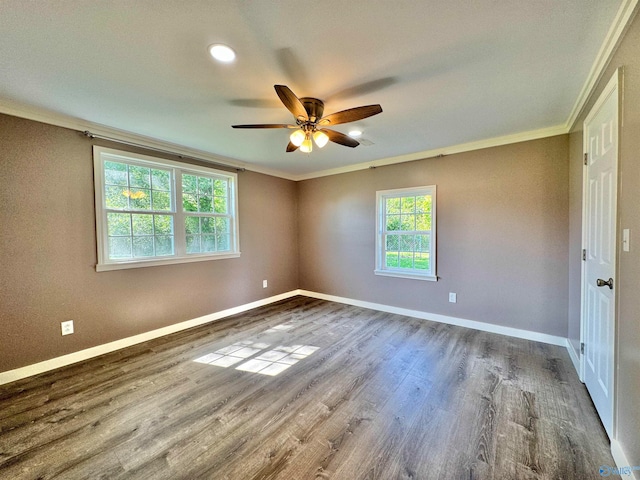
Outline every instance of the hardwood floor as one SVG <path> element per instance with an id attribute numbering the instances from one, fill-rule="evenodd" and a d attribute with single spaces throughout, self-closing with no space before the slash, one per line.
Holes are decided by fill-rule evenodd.
<path id="1" fill-rule="evenodd" d="M 600 465 L 614 465 L 605 434 L 583 385 L 579 382 L 566 351 L 558 347 L 303 297 L 296 297 L 201 327 L 188 330 L 42 375 L 0 387 L 0 479 L 295 479 L 597 479 Z"/>

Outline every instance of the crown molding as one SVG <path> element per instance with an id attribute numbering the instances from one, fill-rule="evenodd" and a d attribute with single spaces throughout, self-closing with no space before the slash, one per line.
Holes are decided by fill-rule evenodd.
<path id="1" fill-rule="evenodd" d="M 321 177 L 352 172 L 372 168 L 449 155 L 516 143 L 544 138 L 568 133 L 568 128 L 564 124 L 545 128 L 470 142 L 392 157 L 331 169 L 296 176 L 293 180 L 300 181 Z"/>
<path id="2" fill-rule="evenodd" d="M 639 0 L 623 0 L 596 57 L 586 80 L 566 122 L 567 132 L 572 129 L 577 119 L 591 95 L 594 88 L 604 73 L 627 29 L 637 12 Z"/>
<path id="3" fill-rule="evenodd" d="M 255 164 L 245 164 L 245 170 L 266 175 L 284 179 L 292 181 L 296 181 L 296 175 L 282 171 L 265 167 L 260 166 Z"/>
<path id="4" fill-rule="evenodd" d="M 232 168 L 240 169 L 277 177 L 293 180 L 293 176 L 284 172 L 249 164 L 227 157 L 212 154 L 208 152 L 119 129 L 96 123 L 42 108 L 24 104 L 7 99 L 0 98 L 0 113 L 48 124 L 81 132 L 88 131 L 98 136 L 108 137 L 115 140 L 138 145 L 142 148 L 147 147 L 154 149 L 165 150 L 173 153 L 177 156 L 184 156 Z"/>
<path id="5" fill-rule="evenodd" d="M 301 175 L 297 175 L 253 164 L 247 164 L 231 158 L 211 154 L 211 153 L 98 124 L 52 111 L 0 98 L 0 112 L 19 117 L 80 131 L 89 130 L 93 133 L 132 143 L 153 148 L 172 151 L 177 155 L 195 157 L 210 162 L 294 181 L 299 181 L 352 172 L 360 170 L 465 152 L 554 136 L 569 133 L 589 98 L 593 89 L 604 72 L 631 21 L 637 12 L 639 0 L 623 0 L 594 62 L 587 78 L 565 124 L 508 135 L 386 158 L 333 169 L 323 170 Z"/>
<path id="6" fill-rule="evenodd" d="M 454 154 L 537 139 L 568 133 L 567 125 L 560 125 L 487 139 L 381 159 L 338 168 L 297 175 L 252 164 L 243 163 L 236 160 L 195 149 L 99 124 L 52 111 L 0 98 L 0 113 L 14 116 L 83 132 L 87 130 L 96 135 L 108 137 L 118 140 L 152 148 L 170 151 L 178 155 L 188 156 L 233 168 L 237 168 L 294 181 L 298 181 L 368 169 L 377 167 Z"/>

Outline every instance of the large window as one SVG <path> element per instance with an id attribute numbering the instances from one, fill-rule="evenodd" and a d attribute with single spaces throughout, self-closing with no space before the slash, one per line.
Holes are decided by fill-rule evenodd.
<path id="1" fill-rule="evenodd" d="M 381 191 L 377 192 L 377 209 L 376 274 L 437 281 L 436 270 L 435 228 L 436 224 L 436 185 L 423 187 Z"/>
<path id="2" fill-rule="evenodd" d="M 237 174 L 104 148 L 95 146 L 94 151 L 94 164 L 98 250 L 98 271 L 235 257 L 239 256 L 237 214 Z"/>

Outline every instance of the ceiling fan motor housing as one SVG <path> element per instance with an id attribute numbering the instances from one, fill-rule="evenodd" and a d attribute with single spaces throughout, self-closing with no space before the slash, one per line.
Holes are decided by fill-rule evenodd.
<path id="1" fill-rule="evenodd" d="M 324 102 L 316 98 L 308 97 L 303 97 L 299 99 L 303 105 L 308 115 L 310 121 L 315 122 L 321 118 L 322 118 L 324 109 Z"/>
<path id="2" fill-rule="evenodd" d="M 296 125 L 286 124 L 260 124 L 232 125 L 233 128 L 292 128 L 296 130 L 292 134 L 286 149 L 287 152 L 292 152 L 300 148 L 304 152 L 301 141 L 310 144 L 313 138 L 320 148 L 328 141 L 352 148 L 359 146 L 359 142 L 345 134 L 325 127 L 360 120 L 381 113 L 383 108 L 378 104 L 352 108 L 340 111 L 324 117 L 324 101 L 311 97 L 298 98 L 286 85 L 274 85 L 277 94 L 284 105 L 295 118 Z M 304 134 L 304 139 L 300 139 L 300 134 Z M 307 151 L 312 151 L 310 147 Z"/>

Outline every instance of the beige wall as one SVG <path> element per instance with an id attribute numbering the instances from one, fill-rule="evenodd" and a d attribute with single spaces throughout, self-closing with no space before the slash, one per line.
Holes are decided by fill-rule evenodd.
<path id="1" fill-rule="evenodd" d="M 238 173 L 241 258 L 95 273 L 96 253 L 92 150 L 92 142 L 73 131 L 0 114 L 0 309 L 0 371 L 5 371 L 158 328 L 295 289 L 298 283 L 297 244 L 297 187 L 294 182 L 249 172 Z M 75 335 L 61 337 L 60 321 L 75 320 Z M 262 289 L 262 279 L 269 279 L 269 288 Z"/>
<path id="2" fill-rule="evenodd" d="M 0 307 L 0 372 L 126 337 L 297 288 L 568 337 L 576 349 L 579 340 L 582 165 L 582 113 L 571 136 L 562 136 L 295 183 L 250 172 L 239 174 L 241 258 L 208 262 L 95 273 L 96 257 L 91 142 L 70 130 L 0 115 Z M 640 373 L 640 297 L 637 293 L 640 264 L 640 20 L 635 20 L 595 91 L 586 113 L 617 66 L 625 66 L 624 94 L 620 152 L 619 229 L 631 228 L 632 252 L 620 252 L 618 278 L 617 356 L 619 364 L 617 390 L 617 438 L 632 465 L 640 465 Z M 438 190 L 438 283 L 374 276 L 375 190 L 437 184 Z M 76 334 L 60 337 L 60 320 L 75 319 Z M 450 290 L 458 294 L 458 304 L 446 301 Z M 261 289 L 262 278 L 269 279 L 269 289 Z"/>
<path id="3" fill-rule="evenodd" d="M 307 290 L 566 337 L 567 333 L 568 255 L 568 135 L 454 155 L 304 181 L 299 184 L 300 219 L 300 287 Z M 437 185 L 437 282 L 402 279 L 374 275 L 375 215 L 375 191 L 432 184 Z M 458 304 L 448 303 L 448 292 L 458 293 Z"/>
<path id="4" fill-rule="evenodd" d="M 578 187 L 572 189 L 572 204 L 577 203 L 582 194 L 581 184 L 582 180 L 582 125 L 586 116 L 617 67 L 624 67 L 624 77 L 622 91 L 622 113 L 620 129 L 619 168 L 618 239 L 621 240 L 621 231 L 628 228 L 631 232 L 631 252 L 623 252 L 619 249 L 617 280 L 617 334 L 616 355 L 618 364 L 616 394 L 617 401 L 616 436 L 631 466 L 640 465 L 640 408 L 638 403 L 640 396 L 640 233 L 640 17 L 636 17 L 593 93 L 590 100 L 579 117 L 571 134 L 571 164 L 571 185 Z M 571 210 L 571 223 L 577 227 L 571 229 L 571 250 L 581 249 L 581 213 L 576 209 Z M 574 311 L 579 308 L 579 278 L 573 277 L 570 288 L 572 292 L 570 309 Z M 573 315 L 569 319 L 569 330 L 573 337 L 579 330 L 579 316 Z M 572 271 L 580 267 L 575 265 L 576 259 L 572 257 Z M 640 478 L 639 472 L 635 472 L 636 478 Z"/>

